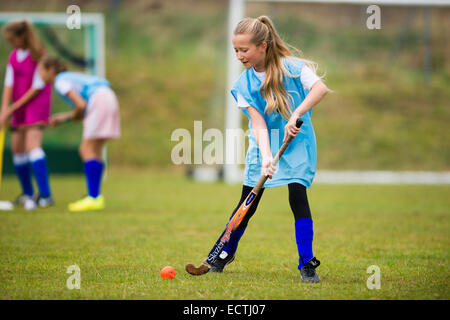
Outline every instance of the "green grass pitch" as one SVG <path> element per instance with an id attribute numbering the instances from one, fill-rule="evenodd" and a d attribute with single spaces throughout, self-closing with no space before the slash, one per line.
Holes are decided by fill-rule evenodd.
<path id="1" fill-rule="evenodd" d="M 314 254 L 323 262 L 317 271 L 323 281 L 319 284 L 301 284 L 297 263 L 293 216 L 289 209 L 287 187 L 266 190 L 259 207 L 240 243 L 236 259 L 223 274 L 209 273 L 200 277 L 191 276 L 183 270 L 187 262 L 200 263 L 219 235 L 240 196 L 240 185 L 230 186 L 221 183 L 205 184 L 188 180 L 180 174 L 169 171 L 125 171 L 111 169 L 103 186 L 107 207 L 103 212 L 69 213 L 66 208 L 67 203 L 83 195 L 85 186 L 83 176 L 52 176 L 51 180 L 56 206 L 30 213 L 20 209 L 10 212 L 0 212 L 0 299 L 449 299 L 450 186 L 314 185 L 308 192 L 315 226 Z M 69 290 L 66 286 L 68 266 L 79 265 L 81 272 L 81 289 Z M 371 264 L 379 266 L 381 273 L 381 289 L 369 290 L 365 284 L 369 275 L 366 271 Z M 14 177 L 6 177 L 2 183 L 1 200 L 10 200 L 20 192 Z M 174 280 L 161 280 L 159 270 L 168 264 L 178 271 Z"/>

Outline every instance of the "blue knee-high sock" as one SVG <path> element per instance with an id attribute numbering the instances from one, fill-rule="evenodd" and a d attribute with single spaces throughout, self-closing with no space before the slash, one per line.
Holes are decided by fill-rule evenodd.
<path id="1" fill-rule="evenodd" d="M 239 241 L 243 235 L 246 229 L 247 225 L 243 227 L 239 227 L 231 234 L 229 242 L 226 244 L 223 250 L 224 251 L 228 253 L 230 255 L 234 255 L 237 249 Z"/>
<path id="2" fill-rule="evenodd" d="M 46 156 L 44 152 L 41 148 L 34 148 L 29 154 L 30 159 L 32 166 L 33 171 L 39 191 L 39 196 L 46 198 L 51 196 L 49 181 L 49 174 Z"/>
<path id="3" fill-rule="evenodd" d="M 313 223 L 312 219 L 308 218 L 301 218 L 295 221 L 295 230 L 296 240 L 299 257 L 299 262 L 298 269 L 302 268 L 306 263 L 314 257 L 313 254 L 312 245 L 314 232 L 313 231 Z"/>
<path id="4" fill-rule="evenodd" d="M 20 154 L 16 154 L 13 156 L 13 160 L 15 171 L 19 180 L 22 190 L 22 194 L 29 196 L 33 196 L 34 192 L 31 177 L 31 167 L 30 163 L 28 159 L 28 153 L 22 153 Z"/>
<path id="5" fill-rule="evenodd" d="M 101 182 L 102 174 L 104 166 L 102 162 L 96 159 L 92 159 L 84 162 L 84 168 L 86 179 L 88 195 L 94 198 L 101 194 L 100 193 Z"/>

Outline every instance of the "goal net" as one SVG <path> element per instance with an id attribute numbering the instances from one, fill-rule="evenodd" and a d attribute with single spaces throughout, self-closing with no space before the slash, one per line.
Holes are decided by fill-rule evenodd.
<path id="1" fill-rule="evenodd" d="M 104 18 L 102 14 L 94 13 L 81 13 L 80 28 L 68 29 L 67 24 L 69 14 L 63 13 L 15 12 L 0 12 L 0 29 L 10 21 L 27 19 L 32 23 L 45 47 L 47 53 L 59 56 L 62 60 L 68 64 L 70 70 L 83 72 L 104 77 L 105 73 L 105 59 Z M 44 136 L 43 146 L 48 156 L 50 170 L 54 173 L 82 172 L 82 165 L 77 152 L 81 137 L 81 125 L 74 123 L 69 123 L 65 125 L 47 130 Z M 4 38 L 0 36 L 0 76 L 4 78 L 8 57 L 12 49 Z M 5 137 L 4 173 L 13 173 L 13 168 L 11 158 L 9 132 Z M 51 112 L 68 111 L 68 106 L 53 93 Z"/>

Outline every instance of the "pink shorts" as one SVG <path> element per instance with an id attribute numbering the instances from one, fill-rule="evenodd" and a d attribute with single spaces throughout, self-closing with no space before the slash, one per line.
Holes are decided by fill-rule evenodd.
<path id="1" fill-rule="evenodd" d="M 108 87 L 102 87 L 97 89 L 88 101 L 86 113 L 83 122 L 84 129 L 83 130 L 83 139 L 116 139 L 120 137 L 120 126 L 119 105 L 115 93 Z"/>

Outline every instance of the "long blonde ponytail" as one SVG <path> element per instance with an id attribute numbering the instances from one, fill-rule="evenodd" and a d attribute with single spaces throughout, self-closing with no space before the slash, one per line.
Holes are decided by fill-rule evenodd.
<path id="1" fill-rule="evenodd" d="M 253 18 L 244 18 L 239 22 L 234 31 L 234 35 L 243 34 L 250 34 L 252 37 L 252 42 L 258 46 L 265 42 L 267 43 L 265 66 L 266 73 L 264 82 L 261 84 L 260 92 L 266 102 L 266 113 L 270 114 L 274 112 L 277 112 L 288 120 L 292 112 L 289 102 L 290 96 L 283 86 L 283 78 L 285 75 L 293 77 L 297 77 L 301 75 L 293 75 L 286 71 L 282 62 L 282 57 L 294 58 L 292 52 L 287 45 L 278 34 L 270 18 L 266 16 L 261 16 L 255 19 Z M 311 61 L 295 57 L 303 61 L 316 73 L 317 64 Z M 300 51 L 294 48 L 297 53 Z"/>

